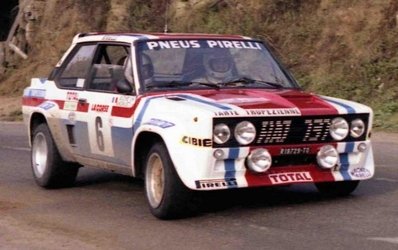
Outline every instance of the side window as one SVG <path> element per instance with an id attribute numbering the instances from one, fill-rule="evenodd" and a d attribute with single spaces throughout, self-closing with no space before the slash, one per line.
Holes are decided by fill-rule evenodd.
<path id="1" fill-rule="evenodd" d="M 92 90 L 105 91 L 116 92 L 116 83 L 119 81 L 126 81 L 124 74 L 127 64 L 129 52 L 129 47 L 120 45 L 99 45 L 98 52 L 97 56 L 92 68 L 91 67 L 90 75 L 88 79 L 88 89 Z"/>
<path id="2" fill-rule="evenodd" d="M 86 77 L 91 65 L 95 50 L 96 45 L 82 45 L 78 50 L 73 56 L 71 60 L 67 64 L 65 68 L 61 74 L 58 79 L 58 83 L 61 87 L 72 88 L 83 88 Z"/>

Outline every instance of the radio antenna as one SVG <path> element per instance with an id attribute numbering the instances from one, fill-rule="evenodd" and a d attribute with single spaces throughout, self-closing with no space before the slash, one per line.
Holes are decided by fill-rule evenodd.
<path id="1" fill-rule="evenodd" d="M 166 3 L 165 19 L 164 33 L 168 33 L 168 20 L 169 4 L 169 0 L 167 0 Z"/>

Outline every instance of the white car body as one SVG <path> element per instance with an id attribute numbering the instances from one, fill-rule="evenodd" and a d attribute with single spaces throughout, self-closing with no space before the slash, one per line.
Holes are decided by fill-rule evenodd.
<path id="1" fill-rule="evenodd" d="M 370 136 L 373 114 L 371 109 L 364 105 L 349 101 L 306 93 L 299 89 L 273 89 L 269 90 L 248 88 L 183 90 L 146 92 L 142 90 L 142 81 L 136 59 L 137 41 L 150 41 L 149 46 L 157 46 L 155 41 L 175 41 L 187 39 L 204 39 L 208 42 L 229 39 L 229 43 L 220 43 L 220 46 L 228 45 L 240 48 L 254 49 L 255 42 L 249 38 L 236 36 L 169 34 L 89 34 L 76 36 L 70 48 L 55 67 L 61 69 L 76 46 L 87 43 L 110 43 L 123 44 L 129 47 L 135 93 L 131 94 L 112 92 L 90 91 L 86 87 L 88 79 L 77 79 L 75 88 L 60 88 L 56 77 L 48 79 L 33 78 L 30 86 L 25 89 L 23 100 L 23 114 L 31 139 L 32 128 L 35 123 L 46 122 L 61 156 L 64 161 L 107 169 L 132 176 L 143 176 L 143 171 L 140 162 L 144 156 L 140 155 L 141 149 L 149 146 L 145 136 L 154 135 L 164 142 L 176 171 L 186 187 L 195 190 L 206 190 L 291 184 L 295 183 L 353 181 L 370 179 L 374 174 L 374 164 Z M 255 141 L 248 145 L 239 145 L 236 141 L 224 146 L 215 144 L 213 130 L 217 121 L 235 121 L 249 120 L 255 124 L 257 132 Z M 350 123 L 355 119 L 364 119 L 366 130 L 360 139 L 350 138 L 339 140 L 332 140 L 329 132 L 331 120 L 337 117 L 342 117 Z M 265 148 L 282 163 L 284 158 L 292 158 L 284 165 L 272 166 L 265 173 L 256 173 L 247 167 L 248 156 L 257 148 Z M 323 145 L 332 145 L 340 155 L 338 163 L 330 169 L 320 168 L 315 158 Z M 308 126 L 300 131 L 302 138 L 289 141 L 289 136 L 296 122 Z M 180 48 L 184 43 L 169 42 L 165 46 Z M 294 162 L 307 155 L 311 155 L 312 159 L 300 163 Z M 195 47 L 197 42 L 191 42 Z"/>

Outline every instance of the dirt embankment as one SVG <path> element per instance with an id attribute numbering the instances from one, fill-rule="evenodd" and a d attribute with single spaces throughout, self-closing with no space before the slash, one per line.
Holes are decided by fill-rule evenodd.
<path id="1" fill-rule="evenodd" d="M 22 119 L 21 114 L 21 97 L 10 97 L 0 96 L 0 121 L 18 121 Z"/>
<path id="2" fill-rule="evenodd" d="M 178 32 L 231 33 L 247 35 L 267 40 L 279 55 L 298 80 L 307 90 L 327 95 L 350 99 L 371 106 L 375 112 L 375 127 L 398 129 L 398 0 L 377 0 L 345 1 L 323 0 L 248 0 L 244 2 L 237 0 L 126 0 L 93 0 L 89 1 L 73 0 L 64 1 L 48 0 L 33 0 L 45 4 L 39 19 L 36 24 L 37 30 L 33 35 L 28 60 L 15 63 L 15 68 L 8 68 L 2 78 L 0 74 L 0 95 L 20 96 L 24 87 L 28 85 L 31 77 L 45 77 L 66 50 L 75 34 L 81 32 L 97 31 L 162 32 L 167 18 L 169 31 Z M 165 10 L 169 10 L 166 19 Z"/>

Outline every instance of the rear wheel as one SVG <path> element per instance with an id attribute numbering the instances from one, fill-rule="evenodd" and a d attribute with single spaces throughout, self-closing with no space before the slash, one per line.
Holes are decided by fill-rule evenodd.
<path id="1" fill-rule="evenodd" d="M 161 219 L 171 219 L 185 216 L 189 213 L 188 202 L 191 197 L 191 193 L 189 189 L 185 187 L 185 186 L 180 179 L 169 156 L 167 149 L 163 143 L 155 143 L 152 147 L 147 156 L 145 167 L 145 179 L 146 195 L 150 210 L 153 215 Z"/>
<path id="2" fill-rule="evenodd" d="M 351 194 L 357 187 L 359 183 L 359 181 L 344 181 L 340 182 L 327 182 L 315 183 L 316 186 L 319 192 L 325 195 L 330 196 L 345 196 Z"/>
<path id="3" fill-rule="evenodd" d="M 47 124 L 40 124 L 34 129 L 33 133 L 31 157 L 33 175 L 35 180 L 38 185 L 47 188 L 54 188 L 70 186 L 75 182 L 79 167 L 73 164 L 64 162 L 61 157 L 53 140 Z"/>

